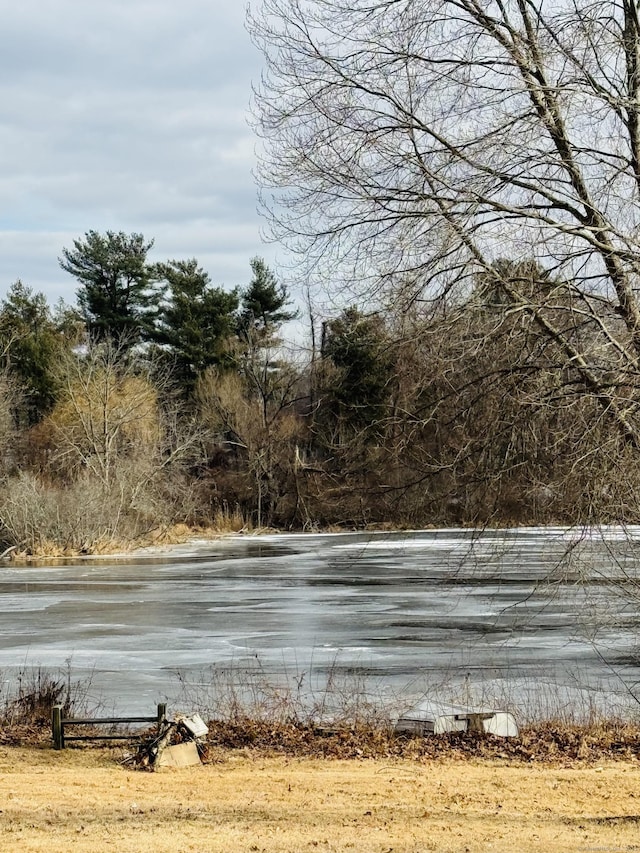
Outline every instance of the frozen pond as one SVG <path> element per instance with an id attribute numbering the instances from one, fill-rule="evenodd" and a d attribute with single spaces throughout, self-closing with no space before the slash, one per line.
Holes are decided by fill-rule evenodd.
<path id="1" fill-rule="evenodd" d="M 463 692 L 488 701 L 512 700 L 551 711 L 572 700 L 623 708 L 640 677 L 636 656 L 639 594 L 635 578 L 640 531 L 611 529 L 595 532 L 551 528 L 481 532 L 447 530 L 395 533 L 234 537 L 130 560 L 93 560 L 49 567 L 0 567 L 0 675 L 7 684 L 25 665 L 62 669 L 70 659 L 74 677 L 91 674 L 92 691 L 110 710 L 152 712 L 156 701 L 177 699 L 184 687 L 210 699 L 212 671 L 239 670 L 300 692 L 322 689 L 326 679 L 345 685 L 351 678 L 372 695 L 414 698 L 437 690 L 443 698 L 460 699 Z"/>

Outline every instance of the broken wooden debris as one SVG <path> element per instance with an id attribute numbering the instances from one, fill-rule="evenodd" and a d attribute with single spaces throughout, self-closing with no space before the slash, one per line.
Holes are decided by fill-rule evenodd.
<path id="1" fill-rule="evenodd" d="M 209 730 L 201 717 L 197 714 L 188 715 L 178 714 L 171 720 L 165 718 L 156 737 L 142 745 L 138 753 L 125 759 L 125 763 L 131 763 L 137 766 L 152 769 L 159 767 L 183 767 L 201 763 L 199 750 L 203 745 Z"/>

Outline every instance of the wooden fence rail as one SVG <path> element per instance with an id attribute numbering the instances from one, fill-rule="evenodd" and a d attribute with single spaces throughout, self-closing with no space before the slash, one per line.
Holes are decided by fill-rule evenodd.
<path id="1" fill-rule="evenodd" d="M 161 727 L 166 718 L 166 703 L 158 703 L 156 716 L 150 717 L 119 717 L 97 718 L 63 718 L 61 705 L 52 706 L 52 737 L 55 750 L 64 749 L 66 742 L 92 740 L 127 740 L 137 737 L 137 735 L 127 734 L 113 734 L 105 735 L 87 734 L 70 736 L 65 733 L 65 727 L 82 725 L 89 726 L 129 724 L 134 723 L 157 723 L 159 733 Z"/>

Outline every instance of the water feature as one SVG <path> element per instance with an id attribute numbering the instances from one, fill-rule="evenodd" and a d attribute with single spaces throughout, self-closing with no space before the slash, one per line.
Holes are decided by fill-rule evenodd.
<path id="1" fill-rule="evenodd" d="M 640 677 L 636 652 L 640 585 L 635 579 L 640 530 L 607 529 L 594 532 L 553 528 L 500 531 L 433 530 L 408 533 L 311 534 L 229 538 L 129 559 L 76 560 L 53 566 L 0 566 L 0 676 L 10 683 L 24 667 L 64 668 L 68 660 L 75 677 L 91 676 L 92 691 L 109 709 L 147 711 L 162 699 L 176 700 L 185 685 L 207 691 L 211 667 L 241 670 L 303 691 L 321 691 L 326 680 L 355 679 L 366 693 L 410 700 L 435 690 L 448 699 L 460 699 L 462 692 L 492 703 L 510 700 L 552 711 L 564 703 L 593 702 L 614 711 L 636 704 L 631 696 Z"/>

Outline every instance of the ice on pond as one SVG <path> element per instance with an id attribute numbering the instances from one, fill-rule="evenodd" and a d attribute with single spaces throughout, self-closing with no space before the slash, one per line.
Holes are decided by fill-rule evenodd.
<path id="1" fill-rule="evenodd" d="M 372 694 L 417 697 L 437 684 L 450 692 L 442 700 L 454 702 L 461 689 L 510 693 L 532 704 L 531 685 L 556 684 L 566 691 L 589 691 L 607 701 L 639 680 L 636 609 L 606 578 L 619 572 L 634 574 L 640 529 L 607 528 L 596 531 L 553 527 L 499 531 L 435 530 L 393 533 L 300 534 L 229 538 L 146 552 L 138 558 L 77 561 L 68 565 L 0 568 L 0 606 L 4 629 L 0 646 L 0 670 L 7 680 L 26 666 L 64 667 L 68 658 L 77 674 L 92 674 L 93 687 L 109 705 L 138 711 L 166 698 L 175 699 L 186 684 L 202 686 L 217 667 L 244 669 L 255 677 L 287 685 L 304 683 L 319 691 L 328 678 L 354 679 Z"/>

